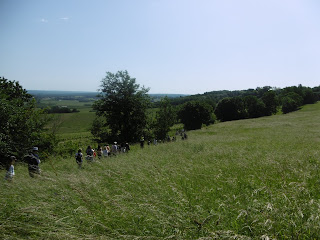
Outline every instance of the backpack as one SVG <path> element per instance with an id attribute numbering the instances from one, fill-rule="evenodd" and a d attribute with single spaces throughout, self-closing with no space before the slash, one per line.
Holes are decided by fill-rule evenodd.
<path id="1" fill-rule="evenodd" d="M 29 164 L 27 165 L 35 165 L 36 163 L 34 157 L 30 154 L 26 154 L 28 155 L 25 155 L 23 159 L 24 161 L 25 162 Z"/>

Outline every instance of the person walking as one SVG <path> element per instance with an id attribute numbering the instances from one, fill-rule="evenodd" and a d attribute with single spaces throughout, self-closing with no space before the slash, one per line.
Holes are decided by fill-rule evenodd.
<path id="1" fill-rule="evenodd" d="M 82 168 L 83 158 L 82 149 L 80 148 L 79 147 L 78 151 L 75 156 L 76 160 L 77 165 L 78 163 L 78 168 L 80 169 Z"/>
<path id="2" fill-rule="evenodd" d="M 122 142 L 121 145 L 121 152 L 124 153 L 126 152 L 126 143 Z"/>
<path id="3" fill-rule="evenodd" d="M 36 173 L 38 175 L 42 174 L 41 173 L 41 170 L 39 166 L 40 162 L 41 163 L 38 153 L 38 147 L 33 147 L 31 154 L 28 157 L 28 168 L 30 177 L 34 177 Z"/>
<path id="4" fill-rule="evenodd" d="M 111 149 L 112 153 L 112 155 L 116 156 L 118 152 L 118 147 L 117 142 L 113 142 L 115 143 L 113 144 Z"/>
<path id="5" fill-rule="evenodd" d="M 102 157 L 102 149 L 100 145 L 99 145 L 97 149 L 97 153 L 98 159 L 101 159 Z"/>
<path id="6" fill-rule="evenodd" d="M 111 156 L 111 150 L 109 144 L 107 144 L 106 147 L 107 153 L 108 151 L 108 156 Z"/>
<path id="7" fill-rule="evenodd" d="M 88 146 L 86 150 L 86 155 L 87 153 L 86 159 L 87 161 L 91 161 L 92 163 L 93 159 L 94 152 L 93 149 L 90 147 L 92 146 Z"/>
<path id="8" fill-rule="evenodd" d="M 140 147 L 143 148 L 144 148 L 144 140 L 143 136 L 140 140 Z"/>
<path id="9" fill-rule="evenodd" d="M 14 164 L 16 160 L 16 157 L 15 156 L 11 156 L 9 161 L 6 167 L 7 173 L 6 171 L 5 180 L 10 181 L 12 181 L 14 174 L 15 176 L 14 168 Z"/>
<path id="10" fill-rule="evenodd" d="M 103 157 L 108 157 L 109 153 L 108 148 L 107 150 L 107 146 L 104 146 L 102 153 L 103 153 Z"/>
<path id="11" fill-rule="evenodd" d="M 125 143 L 126 154 L 127 153 L 130 151 L 130 147 L 129 143 Z"/>

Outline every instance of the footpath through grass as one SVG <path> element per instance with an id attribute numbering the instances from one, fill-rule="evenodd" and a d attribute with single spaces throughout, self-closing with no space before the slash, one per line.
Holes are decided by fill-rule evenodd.
<path id="1" fill-rule="evenodd" d="M 129 154 L 122 154 L 116 157 L 104 159 L 90 164 L 84 162 L 84 169 L 77 169 L 75 159 L 52 159 L 41 164 L 43 175 L 32 180 L 28 175 L 26 166 L 20 165 L 16 166 L 16 175 L 13 182 L 0 181 L 0 238 L 7 239 L 244 239 L 320 239 L 320 183 L 319 176 L 320 154 L 320 103 L 306 106 L 301 110 L 290 114 L 216 124 L 198 131 L 189 132 L 189 140 L 146 147 L 142 150 L 135 146 Z"/>

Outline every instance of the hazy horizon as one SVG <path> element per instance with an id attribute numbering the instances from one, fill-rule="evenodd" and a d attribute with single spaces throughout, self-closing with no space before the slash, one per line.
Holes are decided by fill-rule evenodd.
<path id="1" fill-rule="evenodd" d="M 60 0 L 52 1 L 30 0 L 1 0 L 0 5 L 2 12 L 0 16 L 0 28 L 2 36 L 0 40 L 0 75 L 10 80 L 17 80 L 25 89 L 83 91 L 97 91 L 107 71 L 114 73 L 120 70 L 127 70 L 131 77 L 136 79 L 137 83 L 150 89 L 150 93 L 199 94 L 210 91 L 247 89 L 265 86 L 281 88 L 300 85 L 311 87 L 318 86 L 320 81 L 320 2 L 313 0 L 304 1 L 298 0 L 263 0 L 259 1 L 249 0 L 237 1 L 197 0 L 138 0 L 134 1 L 124 0 L 113 1 L 97 0 L 92 1 L 80 0 Z"/>
<path id="2" fill-rule="evenodd" d="M 29 92 L 30 91 L 48 92 L 71 92 L 88 93 L 99 93 L 99 91 L 86 91 L 68 90 L 43 90 L 29 89 L 25 89 Z M 195 95 L 200 94 L 200 95 L 205 93 L 207 92 L 201 93 L 190 94 L 180 93 L 164 93 L 166 92 L 160 93 L 152 93 L 148 92 L 149 95 L 167 95 L 165 94 L 174 95 Z M 223 91 L 245 91 L 245 90 L 261 88 L 265 87 L 267 86 L 257 86 L 259 87 L 244 89 L 229 90 L 225 89 L 208 91 L 206 92 Z M 304 87 L 308 87 L 312 88 L 320 86 L 320 84 L 317 85 L 313 87 L 301 85 Z M 268 86 L 270 87 L 278 89 L 284 89 L 274 86 Z M 298 86 L 299 84 L 298 85 L 286 86 L 287 87 Z"/>

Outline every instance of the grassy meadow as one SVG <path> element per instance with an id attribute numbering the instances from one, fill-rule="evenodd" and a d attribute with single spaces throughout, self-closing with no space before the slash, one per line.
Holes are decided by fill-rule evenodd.
<path id="1" fill-rule="evenodd" d="M 57 134 L 59 135 L 75 133 L 80 133 L 89 132 L 92 122 L 95 117 L 95 113 L 92 108 L 93 101 L 85 102 L 81 102 L 77 100 L 60 100 L 46 99 L 42 99 L 39 106 L 46 107 L 58 106 L 63 107 L 61 106 L 66 106 L 71 109 L 76 108 L 80 112 L 72 113 L 64 113 L 54 114 L 54 120 L 50 123 L 49 127 L 53 127 L 53 125 L 57 127 Z"/>
<path id="2" fill-rule="evenodd" d="M 66 106 L 72 109 L 75 108 L 80 112 L 68 113 L 62 113 L 50 114 L 54 119 L 49 123 L 48 128 L 55 129 L 56 137 L 57 135 L 58 145 L 56 151 L 60 153 L 64 153 L 68 155 L 73 154 L 75 149 L 86 146 L 90 144 L 95 146 L 94 142 L 93 137 L 90 132 L 91 125 L 95 117 L 95 113 L 92 108 L 93 101 L 85 102 L 81 102 L 77 100 L 55 100 L 50 98 L 48 99 L 42 99 L 39 105 L 43 107 L 62 106 Z"/>
<path id="3" fill-rule="evenodd" d="M 43 174 L 37 178 L 29 178 L 26 165 L 15 165 L 16 176 L 12 182 L 0 181 L 0 239 L 204 239 L 320 239 L 320 181 L 319 177 L 320 153 L 320 103 L 304 106 L 301 110 L 289 114 L 215 124 L 197 131 L 190 131 L 188 140 L 160 144 L 156 146 L 146 146 L 143 150 L 135 145 L 131 152 L 91 163 L 84 162 L 83 169 L 78 169 L 74 158 L 51 158 L 41 164 Z"/>

